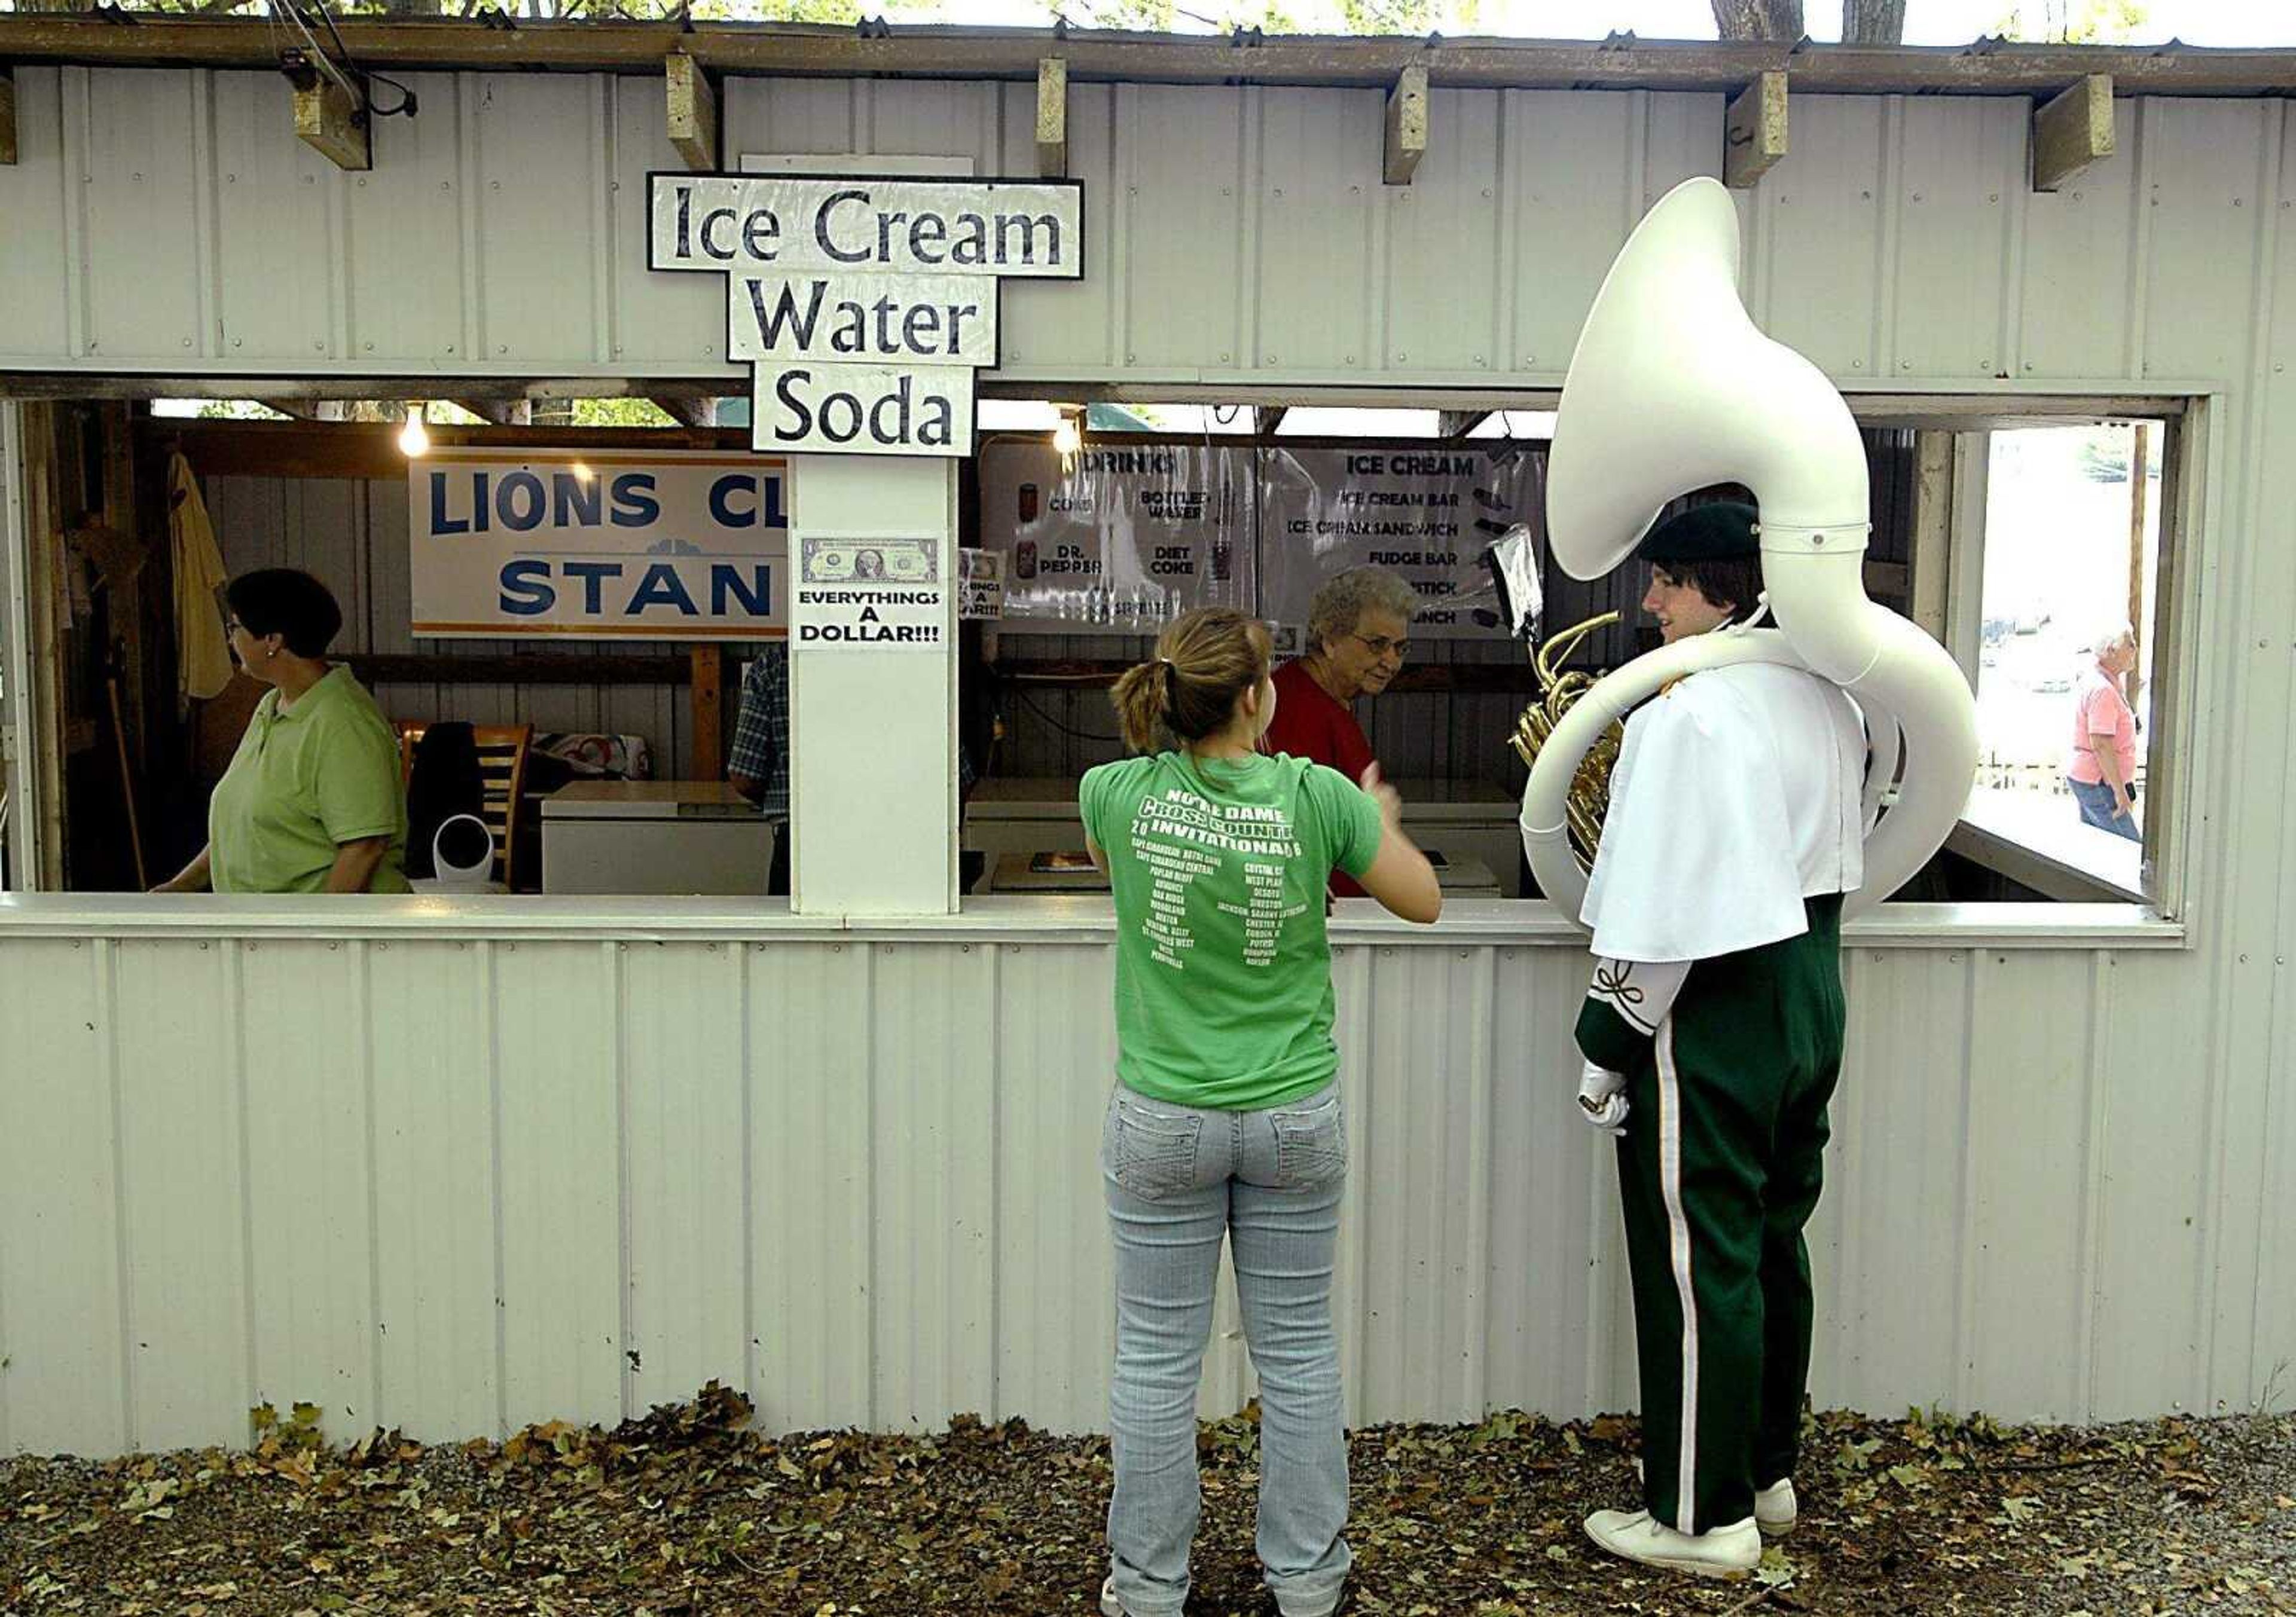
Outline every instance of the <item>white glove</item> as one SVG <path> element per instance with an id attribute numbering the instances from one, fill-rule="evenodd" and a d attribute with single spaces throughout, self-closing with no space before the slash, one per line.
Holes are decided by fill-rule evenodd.
<path id="1" fill-rule="evenodd" d="M 1629 1108 L 1625 1075 L 1584 1060 L 1578 1099 L 1581 1113 L 1591 1125 L 1613 1138 L 1623 1138 Z"/>

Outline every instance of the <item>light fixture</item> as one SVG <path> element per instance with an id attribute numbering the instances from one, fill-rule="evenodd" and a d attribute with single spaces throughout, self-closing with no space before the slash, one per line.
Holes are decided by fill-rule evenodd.
<path id="1" fill-rule="evenodd" d="M 402 451 L 408 458 L 420 458 L 427 453 L 431 446 L 424 418 L 428 404 L 418 401 L 411 404 L 398 441 Z"/>
<path id="2" fill-rule="evenodd" d="M 585 462 L 578 461 L 571 463 L 570 471 L 578 481 L 586 484 L 591 481 L 594 475 L 593 470 Z"/>
<path id="3" fill-rule="evenodd" d="M 1064 470 L 1069 468 L 1082 445 L 1082 410 L 1075 406 L 1061 406 L 1060 419 L 1054 436 L 1054 446 L 1061 457 Z"/>

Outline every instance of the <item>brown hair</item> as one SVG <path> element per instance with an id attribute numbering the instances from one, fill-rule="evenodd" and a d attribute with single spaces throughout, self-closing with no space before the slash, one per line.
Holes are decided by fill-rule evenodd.
<path id="1" fill-rule="evenodd" d="M 1273 655 L 1269 634 L 1264 624 L 1232 608 L 1210 607 L 1185 612 L 1159 636 L 1153 657 L 1126 671 L 1116 682 L 1111 696 L 1127 743 L 1136 752 L 1152 752 L 1165 745 L 1181 747 L 1216 733 L 1231 721 L 1238 698 L 1267 676 Z"/>
<path id="2" fill-rule="evenodd" d="M 1751 616 L 1759 600 L 1765 584 L 1759 557 L 1740 556 L 1694 560 L 1680 559 L 1655 563 L 1678 584 L 1697 589 L 1711 607 L 1729 609 L 1729 621 L 1742 621 Z"/>

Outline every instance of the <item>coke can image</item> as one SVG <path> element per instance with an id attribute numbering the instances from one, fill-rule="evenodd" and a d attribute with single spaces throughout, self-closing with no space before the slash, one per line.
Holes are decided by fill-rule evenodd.
<path id="1" fill-rule="evenodd" d="M 1039 486 L 1033 483 L 1023 483 L 1019 486 L 1017 506 L 1019 522 L 1024 526 L 1037 521 L 1039 512 Z"/>

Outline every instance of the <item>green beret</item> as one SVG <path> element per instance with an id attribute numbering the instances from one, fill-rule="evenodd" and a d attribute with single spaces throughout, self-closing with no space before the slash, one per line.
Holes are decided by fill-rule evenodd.
<path id="1" fill-rule="evenodd" d="M 1717 502 L 1689 508 L 1659 523 L 1638 544 L 1635 553 L 1642 560 L 1661 564 L 1675 561 L 1697 562 L 1759 555 L 1756 510 L 1752 506 L 1738 502 Z"/>

